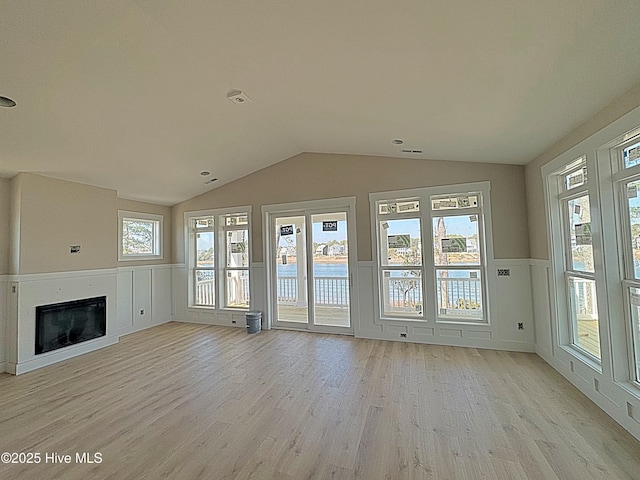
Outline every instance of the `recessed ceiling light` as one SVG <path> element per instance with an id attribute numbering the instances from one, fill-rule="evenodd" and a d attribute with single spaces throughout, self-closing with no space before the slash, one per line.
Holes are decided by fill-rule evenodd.
<path id="1" fill-rule="evenodd" d="M 200 174 L 202 176 L 208 176 L 212 173 L 211 172 L 204 170 L 205 171 L 201 171 Z"/>
<path id="2" fill-rule="evenodd" d="M 11 99 L 7 97 L 0 96 L 0 107 L 12 107 L 16 106 L 16 102 Z"/>
<path id="3" fill-rule="evenodd" d="M 233 103 L 236 104 L 242 104 L 250 102 L 251 100 L 247 95 L 247 94 L 239 90 L 231 90 L 227 95 L 227 99 Z"/>
<path id="4" fill-rule="evenodd" d="M 400 139 L 393 139 L 391 143 L 396 145 L 400 145 L 404 144 L 404 140 Z"/>

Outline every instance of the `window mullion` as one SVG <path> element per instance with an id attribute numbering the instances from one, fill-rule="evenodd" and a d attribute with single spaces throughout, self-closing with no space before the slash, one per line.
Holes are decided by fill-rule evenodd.
<path id="1" fill-rule="evenodd" d="M 425 307 L 425 315 L 428 321 L 434 321 L 437 317 L 436 279 L 436 270 L 434 258 L 433 213 L 431 207 L 430 195 L 425 194 L 422 198 L 423 205 L 428 205 L 428 208 L 424 208 L 422 214 L 423 261 L 425 269 L 425 273 L 423 281 L 423 294 L 427 299 L 428 309 Z"/>

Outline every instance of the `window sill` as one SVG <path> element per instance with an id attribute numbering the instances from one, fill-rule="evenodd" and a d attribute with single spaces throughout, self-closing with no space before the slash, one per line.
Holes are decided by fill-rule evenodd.
<path id="1" fill-rule="evenodd" d="M 418 323 L 421 324 L 425 324 L 429 323 L 429 320 L 425 318 L 419 318 L 397 317 L 381 317 L 375 322 L 381 325 L 388 324 L 396 324 L 400 322 L 405 322 L 414 324 Z"/>
<path id="2" fill-rule="evenodd" d="M 441 325 L 458 325 L 481 326 L 487 327 L 491 325 L 488 321 L 482 320 L 463 319 L 457 318 L 448 318 L 440 317 L 436 320 L 436 324 Z"/>
<path id="3" fill-rule="evenodd" d="M 250 308 L 246 307 L 226 307 L 220 308 L 213 306 L 205 306 L 193 305 L 186 307 L 190 310 L 196 311 L 219 312 L 231 312 L 236 313 L 240 312 L 242 313 L 250 311 Z"/>
<path id="4" fill-rule="evenodd" d="M 118 257 L 118 262 L 140 261 L 146 261 L 163 260 L 163 256 L 161 255 L 151 255 L 149 256 L 134 256 Z"/>
<path id="5" fill-rule="evenodd" d="M 627 393 L 632 396 L 636 399 L 640 401 L 640 385 L 632 381 L 625 381 L 621 382 L 616 382 L 614 383 Z"/>
<path id="6" fill-rule="evenodd" d="M 561 345 L 560 348 L 565 352 L 575 359 L 593 370 L 598 374 L 602 374 L 602 367 L 601 363 L 594 358 L 584 353 L 580 350 L 571 345 Z"/>

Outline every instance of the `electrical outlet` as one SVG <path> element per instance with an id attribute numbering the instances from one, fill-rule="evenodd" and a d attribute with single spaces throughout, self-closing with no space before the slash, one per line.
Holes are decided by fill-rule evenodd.
<path id="1" fill-rule="evenodd" d="M 145 312 L 144 309 L 141 309 L 140 311 L 140 315 L 144 315 Z"/>
<path id="2" fill-rule="evenodd" d="M 400 333 L 400 337 L 403 338 L 407 338 L 407 333 Z"/>
<path id="3" fill-rule="evenodd" d="M 523 322 L 518 322 L 518 330 L 524 330 L 524 326 Z"/>
<path id="4" fill-rule="evenodd" d="M 230 323 L 235 324 L 238 322 L 236 320 L 231 320 L 233 321 Z"/>

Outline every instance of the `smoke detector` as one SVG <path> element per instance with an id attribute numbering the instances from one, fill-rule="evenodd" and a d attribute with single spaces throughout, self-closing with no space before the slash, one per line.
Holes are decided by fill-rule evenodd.
<path id="1" fill-rule="evenodd" d="M 227 94 L 227 99 L 233 103 L 236 104 L 243 104 L 248 103 L 252 100 L 245 93 L 239 90 L 233 90 Z"/>

